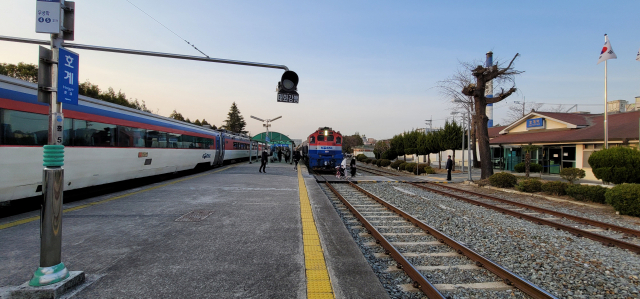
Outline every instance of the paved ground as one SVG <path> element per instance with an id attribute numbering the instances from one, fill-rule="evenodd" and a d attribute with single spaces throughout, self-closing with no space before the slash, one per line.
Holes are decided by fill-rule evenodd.
<path id="1" fill-rule="evenodd" d="M 292 165 L 281 163 L 270 164 L 265 175 L 258 172 L 258 164 L 243 163 L 227 168 L 221 168 L 171 181 L 64 205 L 65 210 L 79 205 L 83 208 L 63 213 L 63 259 L 69 270 L 83 270 L 93 282 L 77 292 L 74 298 L 306 298 L 306 284 L 297 175 Z M 328 201 L 313 179 L 308 176 L 305 180 L 324 250 L 335 295 L 339 298 L 384 298 L 386 294 Z M 5 290 L 28 281 L 39 263 L 39 220 L 0 230 L 0 258 L 4 271 L 0 271 L 0 298 Z M 211 213 L 206 219 L 194 222 L 176 222 L 178 218 L 192 211 L 206 211 Z M 38 211 L 0 219 L 0 225 L 38 215 Z"/>

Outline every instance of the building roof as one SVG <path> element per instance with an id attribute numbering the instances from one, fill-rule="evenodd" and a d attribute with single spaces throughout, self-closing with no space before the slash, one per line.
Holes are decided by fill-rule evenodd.
<path id="1" fill-rule="evenodd" d="M 508 126 L 496 126 L 498 127 L 494 127 L 488 128 L 488 135 L 490 139 L 495 137 L 499 136 L 499 134 L 503 129 L 507 127 Z"/>
<path id="2" fill-rule="evenodd" d="M 570 116 L 564 113 L 535 112 L 556 119 L 570 120 L 574 123 L 588 124 L 587 127 L 579 127 L 574 129 L 559 131 L 550 131 L 534 132 L 522 134 L 504 134 L 490 140 L 490 144 L 516 144 L 537 143 L 587 142 L 590 141 L 604 141 L 604 115 L 600 114 L 596 115 L 590 114 L 576 114 L 577 117 Z M 634 111 L 632 112 L 620 113 L 608 115 L 608 139 L 612 141 L 634 140 L 638 140 L 639 136 L 639 127 L 640 111 Z M 585 118 L 583 122 L 579 117 Z"/>

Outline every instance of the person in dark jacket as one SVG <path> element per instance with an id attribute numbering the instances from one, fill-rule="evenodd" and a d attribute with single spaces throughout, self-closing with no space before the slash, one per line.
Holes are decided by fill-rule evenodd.
<path id="1" fill-rule="evenodd" d="M 451 173 L 453 165 L 453 161 L 451 159 L 451 155 L 448 155 L 448 159 L 446 163 L 447 175 L 447 181 L 451 181 Z"/>
<path id="2" fill-rule="evenodd" d="M 278 161 L 279 162 L 283 161 L 282 160 L 282 151 L 279 149 L 277 153 Z"/>
<path id="3" fill-rule="evenodd" d="M 300 159 L 301 158 L 300 153 L 297 149 L 295 152 L 294 150 L 293 156 L 293 160 L 295 163 L 294 170 L 297 170 L 297 166 Z"/>
<path id="4" fill-rule="evenodd" d="M 355 177 L 356 175 L 356 161 L 354 157 L 352 155 L 350 163 L 351 177 Z"/>
<path id="5" fill-rule="evenodd" d="M 268 159 L 268 155 L 266 150 L 265 149 L 262 153 L 261 158 L 261 165 L 259 171 L 259 172 L 263 173 L 262 172 L 266 173 L 266 166 Z"/>

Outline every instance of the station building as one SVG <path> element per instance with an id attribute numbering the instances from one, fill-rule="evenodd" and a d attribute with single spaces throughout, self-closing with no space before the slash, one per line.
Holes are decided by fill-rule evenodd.
<path id="1" fill-rule="evenodd" d="M 525 153 L 522 149 L 523 145 L 533 144 L 541 147 L 531 154 L 531 162 L 543 165 L 543 174 L 559 174 L 562 168 L 572 167 L 585 169 L 586 175 L 585 179 L 597 180 L 594 175 L 588 162 L 589 157 L 593 152 L 604 148 L 604 114 L 572 113 L 540 112 L 533 111 L 507 126 L 489 128 L 492 163 L 494 169 L 502 171 L 514 171 L 514 165 L 524 161 Z M 633 105 L 609 102 L 610 110 L 607 120 L 608 124 L 608 147 L 626 146 L 638 149 L 639 142 L 640 110 Z"/>

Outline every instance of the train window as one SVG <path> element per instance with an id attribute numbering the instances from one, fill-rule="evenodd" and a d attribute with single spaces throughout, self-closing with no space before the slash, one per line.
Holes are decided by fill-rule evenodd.
<path id="1" fill-rule="evenodd" d="M 324 141 L 325 140 L 324 136 L 325 137 L 324 135 L 318 135 L 317 138 L 318 136 L 318 141 Z"/>
<path id="2" fill-rule="evenodd" d="M 180 148 L 180 144 L 179 142 L 181 135 L 182 134 L 171 133 L 167 133 L 168 143 L 168 147 L 171 148 Z"/>
<path id="3" fill-rule="evenodd" d="M 116 146 L 123 147 L 145 147 L 144 139 L 146 134 L 146 129 L 135 128 L 124 126 L 117 126 L 118 130 L 118 145 Z"/>
<path id="4" fill-rule="evenodd" d="M 341 137 L 336 137 L 336 144 L 341 144 Z"/>
<path id="5" fill-rule="evenodd" d="M 148 130 L 147 133 L 145 145 L 146 147 L 155 148 L 166 148 L 167 146 L 167 137 L 165 132 L 163 132 L 152 130 Z"/>
<path id="6" fill-rule="evenodd" d="M 313 136 L 312 135 L 309 139 L 309 143 L 312 144 L 316 143 L 315 142 L 315 137 Z"/>
<path id="7" fill-rule="evenodd" d="M 87 146 L 110 147 L 116 146 L 117 138 L 117 126 L 115 125 L 101 123 L 83 120 L 74 119 L 73 124 L 73 144 L 76 146 Z"/>
<path id="8" fill-rule="evenodd" d="M 195 148 L 196 138 L 192 136 L 188 135 L 182 135 L 180 139 L 180 148 Z"/>
<path id="9" fill-rule="evenodd" d="M 48 128 L 48 116 L 39 114 L 17 111 L 2 109 L 0 112 L 0 144 L 11 145 L 43 145 L 47 144 Z"/>
<path id="10" fill-rule="evenodd" d="M 334 141 L 334 136 L 332 135 L 328 135 L 327 137 L 327 141 Z"/>

